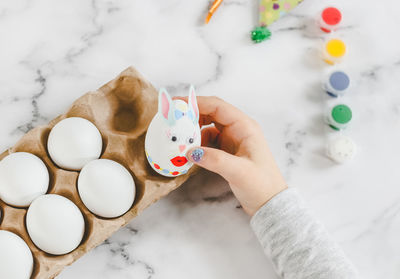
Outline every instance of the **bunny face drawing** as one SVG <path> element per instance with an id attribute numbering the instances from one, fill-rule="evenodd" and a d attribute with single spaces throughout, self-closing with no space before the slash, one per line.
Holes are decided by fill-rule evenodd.
<path id="1" fill-rule="evenodd" d="M 145 141 L 145 150 L 147 159 L 152 168 L 159 174 L 169 177 L 175 177 L 186 173 L 192 165 L 186 157 L 186 152 L 192 147 L 201 145 L 201 135 L 199 123 L 199 112 L 194 87 L 192 85 L 189 91 L 188 103 L 182 100 L 172 100 L 165 89 L 160 89 L 159 94 L 158 107 L 158 111 L 152 120 L 147 131 Z"/>

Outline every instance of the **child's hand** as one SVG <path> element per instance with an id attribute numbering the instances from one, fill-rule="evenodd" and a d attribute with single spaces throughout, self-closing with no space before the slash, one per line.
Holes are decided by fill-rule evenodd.
<path id="1" fill-rule="evenodd" d="M 218 173 L 227 180 L 233 192 L 245 211 L 251 216 L 264 204 L 277 194 L 287 188 L 286 184 L 270 152 L 260 126 L 256 121 L 252 119 L 237 108 L 216 97 L 203 97 L 201 96 L 197 98 L 200 114 L 200 126 L 207 125 L 214 123 L 216 127 L 208 127 L 202 130 L 202 147 L 193 149 L 188 152 L 187 157 L 194 163 L 211 171 Z M 220 149 L 205 147 L 210 145 L 216 146 Z"/>

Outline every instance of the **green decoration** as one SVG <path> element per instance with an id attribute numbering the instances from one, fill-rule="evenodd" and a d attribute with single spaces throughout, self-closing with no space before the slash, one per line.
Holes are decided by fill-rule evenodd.
<path id="1" fill-rule="evenodd" d="M 259 43 L 265 40 L 270 39 L 271 35 L 271 33 L 269 29 L 263 26 L 259 27 L 257 27 L 251 32 L 251 36 L 252 40 L 256 43 Z"/>

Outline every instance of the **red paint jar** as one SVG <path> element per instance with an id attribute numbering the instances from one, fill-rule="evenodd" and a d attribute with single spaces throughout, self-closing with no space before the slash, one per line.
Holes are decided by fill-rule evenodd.
<path id="1" fill-rule="evenodd" d="M 328 7 L 323 10 L 321 14 L 319 22 L 320 28 L 323 32 L 329 33 L 336 30 L 340 24 L 342 19 L 342 15 L 340 11 L 336 8 L 334 7 Z"/>

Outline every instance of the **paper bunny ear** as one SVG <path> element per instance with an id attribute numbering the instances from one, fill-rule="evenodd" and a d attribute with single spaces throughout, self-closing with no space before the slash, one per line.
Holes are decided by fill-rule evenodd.
<path id="1" fill-rule="evenodd" d="M 158 112 L 166 122 L 167 122 L 169 126 L 173 126 L 174 125 L 176 120 L 174 114 L 174 104 L 171 98 L 165 88 L 161 88 L 159 92 L 158 108 Z"/>
<path id="2" fill-rule="evenodd" d="M 198 123 L 199 119 L 199 111 L 197 103 L 197 100 L 194 87 L 195 86 L 191 85 L 189 91 L 188 103 L 189 107 L 189 115 L 192 114 L 193 116 L 193 121 L 195 124 Z"/>

